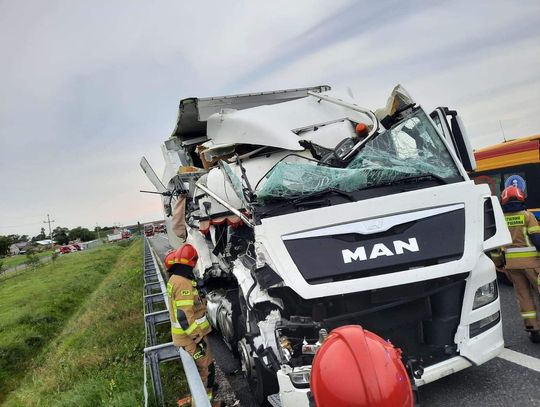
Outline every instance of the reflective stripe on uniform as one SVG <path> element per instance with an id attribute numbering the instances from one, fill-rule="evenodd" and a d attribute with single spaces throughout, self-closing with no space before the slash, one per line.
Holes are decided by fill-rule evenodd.
<path id="1" fill-rule="evenodd" d="M 537 256 L 537 252 L 535 247 L 531 246 L 527 247 L 511 248 L 506 249 L 506 258 L 522 258 L 535 257 Z"/>
<path id="2" fill-rule="evenodd" d="M 192 300 L 177 300 L 173 302 L 176 307 L 188 306 L 192 306 L 194 305 L 194 301 Z"/>
<path id="3" fill-rule="evenodd" d="M 537 252 L 535 251 L 536 252 L 532 252 L 512 253 L 508 253 L 506 254 L 506 258 L 509 259 L 524 258 L 537 257 Z"/>
<path id="4" fill-rule="evenodd" d="M 206 315 L 204 315 L 204 316 L 200 318 L 195 320 L 196 323 L 200 325 L 207 321 Z"/>
<path id="5" fill-rule="evenodd" d="M 196 322 L 194 322 L 185 330 L 180 327 L 172 326 L 171 327 L 172 333 L 182 335 L 190 335 L 198 326 Z"/>
<path id="6" fill-rule="evenodd" d="M 536 318 L 536 311 L 529 311 L 527 312 L 522 312 L 521 315 L 523 319 L 532 319 Z"/>
<path id="7" fill-rule="evenodd" d="M 205 329 L 205 328 L 209 327 L 209 323 L 205 317 L 202 318 L 198 319 L 195 321 L 186 329 L 185 330 L 180 327 L 180 324 L 177 324 L 171 323 L 171 329 L 172 333 L 182 335 L 189 335 L 193 333 L 197 328 Z M 198 321 L 203 321 L 200 323 L 196 322 Z"/>
<path id="8" fill-rule="evenodd" d="M 540 233 L 540 226 L 532 226 L 527 229 L 528 233 L 538 233 L 536 232 Z"/>
<path id="9" fill-rule="evenodd" d="M 527 246 L 529 247 L 518 247 L 510 248 L 506 249 L 506 253 L 513 253 L 532 252 L 536 252 L 536 248 L 532 246 Z"/>

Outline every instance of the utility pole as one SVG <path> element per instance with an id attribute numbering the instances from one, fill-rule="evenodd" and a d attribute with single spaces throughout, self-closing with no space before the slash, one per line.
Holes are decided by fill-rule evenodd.
<path id="1" fill-rule="evenodd" d="M 500 119 L 499 121 L 498 119 L 499 123 L 503 137 L 504 142 L 506 142 L 505 134 L 503 128 L 501 121 Z"/>
<path id="2" fill-rule="evenodd" d="M 96 229 L 98 241 L 100 238 L 100 229 L 97 222 L 96 223 Z"/>
<path id="3" fill-rule="evenodd" d="M 50 239 L 51 241 L 51 250 L 53 247 L 53 243 L 52 234 L 51 223 L 53 223 L 56 221 L 54 220 L 50 220 L 50 217 L 48 213 L 47 215 L 47 221 L 43 221 L 43 223 L 48 223 Z"/>

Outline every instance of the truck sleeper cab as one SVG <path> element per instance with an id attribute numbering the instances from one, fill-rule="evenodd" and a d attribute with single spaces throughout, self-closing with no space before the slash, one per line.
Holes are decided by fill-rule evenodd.
<path id="1" fill-rule="evenodd" d="M 439 121 L 451 116 L 445 132 L 438 128 L 428 114 L 397 86 L 386 108 L 373 113 L 331 93 L 328 86 L 263 94 L 195 100 L 197 115 L 192 112 L 193 100 L 181 107 L 177 129 L 164 150 L 166 158 L 176 154 L 163 180 L 172 193 L 181 184 L 183 192 L 175 203 L 185 205 L 187 240 L 197 248 L 200 258 L 196 270 L 207 291 L 209 319 L 240 358 L 246 376 L 260 404 L 270 396 L 286 406 L 308 406 L 309 374 L 313 357 L 328 331 L 343 325 L 359 324 L 403 349 L 403 360 L 417 386 L 495 357 L 503 347 L 499 300 L 494 265 L 484 253 L 510 241 L 498 201 L 490 196 L 489 188 L 470 182 L 462 161 L 469 167 L 475 164 L 461 125 L 452 111 L 441 109 L 436 113 Z M 358 123 L 367 125 L 368 133 L 356 134 Z M 178 172 L 171 170 L 179 161 L 183 169 Z M 247 99 L 258 106 L 245 108 Z"/>

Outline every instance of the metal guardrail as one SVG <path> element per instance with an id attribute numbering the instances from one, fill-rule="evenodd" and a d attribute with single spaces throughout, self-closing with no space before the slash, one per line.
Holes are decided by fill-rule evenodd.
<path id="1" fill-rule="evenodd" d="M 170 323 L 166 286 L 157 263 L 155 256 L 146 237 L 144 237 L 144 287 L 143 291 L 144 299 L 144 310 L 146 341 L 146 346 L 144 350 L 144 406 L 148 407 L 148 391 L 147 368 L 150 367 L 152 386 L 155 399 L 158 406 L 165 406 L 159 367 L 159 363 L 177 359 L 181 360 L 193 401 L 199 407 L 210 407 L 208 396 L 193 359 L 187 352 L 174 346 L 172 342 L 161 344 L 157 344 L 156 325 Z M 167 309 L 155 311 L 155 306 L 164 303 Z"/>

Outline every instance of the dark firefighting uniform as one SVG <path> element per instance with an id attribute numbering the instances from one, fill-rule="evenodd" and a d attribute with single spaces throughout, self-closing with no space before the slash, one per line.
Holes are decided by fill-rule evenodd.
<path id="1" fill-rule="evenodd" d="M 539 331 L 540 327 L 534 298 L 531 292 L 531 288 L 535 291 L 540 292 L 540 254 L 531 239 L 537 240 L 540 235 L 540 227 L 534 215 L 530 212 L 526 210 L 507 212 L 503 205 L 503 210 L 505 210 L 505 218 L 512 237 L 512 244 L 505 249 L 506 269 L 513 284 L 516 295 L 521 311 L 521 315 L 524 321 L 525 329 L 529 331 Z"/>
<path id="2" fill-rule="evenodd" d="M 200 297 L 194 280 L 190 270 L 186 272 L 188 266 L 176 264 L 171 269 L 172 274 L 167 285 L 172 338 L 175 346 L 181 347 L 189 353 L 194 359 L 203 383 L 207 389 L 210 400 L 212 400 L 212 388 L 214 384 L 214 362 L 206 336 L 210 333 L 211 328 L 206 316 L 206 301 Z"/>

